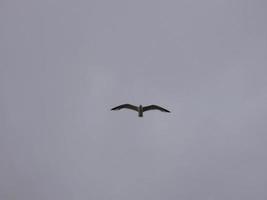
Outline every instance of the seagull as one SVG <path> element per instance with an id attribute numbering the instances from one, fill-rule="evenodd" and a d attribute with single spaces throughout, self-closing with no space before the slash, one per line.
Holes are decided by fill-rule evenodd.
<path id="1" fill-rule="evenodd" d="M 138 112 L 138 116 L 141 117 L 143 117 L 143 112 L 150 110 L 159 110 L 163 112 L 167 112 L 170 113 L 170 111 L 168 111 L 168 110 L 161 107 L 157 105 L 152 105 L 142 107 L 144 106 L 140 105 L 139 107 L 129 104 L 122 104 L 122 105 L 115 107 L 111 109 L 112 111 L 117 110 L 119 110 L 125 108 L 130 109 Z"/>

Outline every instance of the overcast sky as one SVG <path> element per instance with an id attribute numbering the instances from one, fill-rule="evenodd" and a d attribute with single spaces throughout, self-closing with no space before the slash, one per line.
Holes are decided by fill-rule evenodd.
<path id="1" fill-rule="evenodd" d="M 165 0 L 74 0 L 0 0 L 0 199 L 7 200 L 209 200 L 267 200 L 267 195 L 267 77 L 267 1 L 261 0 Z M 170 114 L 156 111 L 146 112 L 143 118 L 138 118 L 138 113 L 127 110 L 113 112 L 109 109 L 123 103 L 131 103 L 137 105 L 157 104 L 171 110 Z"/>

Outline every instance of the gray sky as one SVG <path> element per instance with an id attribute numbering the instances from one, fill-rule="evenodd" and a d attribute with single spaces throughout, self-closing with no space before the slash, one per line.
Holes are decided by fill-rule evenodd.
<path id="1" fill-rule="evenodd" d="M 74 0 L 0 0 L 0 199 L 7 200 L 160 200 L 252 200 L 267 200 L 267 172 L 267 103 L 267 33 L 266 18 L 267 2 L 263 0 L 181 0 L 177 1 L 139 0 L 90 1 Z M 171 115 L 155 111 L 145 113 L 143 118 L 138 118 L 137 113 L 125 110 L 111 113 L 110 108 L 122 103 L 143 104 L 158 104 L 172 110 Z"/>

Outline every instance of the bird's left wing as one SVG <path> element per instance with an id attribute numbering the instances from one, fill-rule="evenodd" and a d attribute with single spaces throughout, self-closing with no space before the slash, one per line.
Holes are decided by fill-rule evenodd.
<path id="1" fill-rule="evenodd" d="M 166 109 L 156 105 L 151 105 L 143 107 L 143 111 L 154 110 L 159 110 L 163 112 L 170 112 L 170 111 Z"/>
<path id="2" fill-rule="evenodd" d="M 118 106 L 111 109 L 112 110 L 119 110 L 125 108 L 133 110 L 138 111 L 138 107 L 135 106 L 130 104 L 124 104 L 119 106 Z"/>

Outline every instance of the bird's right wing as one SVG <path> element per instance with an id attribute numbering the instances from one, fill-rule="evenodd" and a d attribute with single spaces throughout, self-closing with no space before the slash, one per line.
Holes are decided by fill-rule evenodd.
<path id="1" fill-rule="evenodd" d="M 113 108 L 110 110 L 119 110 L 125 108 L 133 110 L 138 111 L 138 107 L 130 104 L 123 104 L 121 105 Z"/>
<path id="2" fill-rule="evenodd" d="M 159 110 L 163 112 L 170 112 L 170 111 L 157 105 L 148 105 L 150 106 L 146 106 L 142 109 L 145 111 L 152 110 Z"/>

